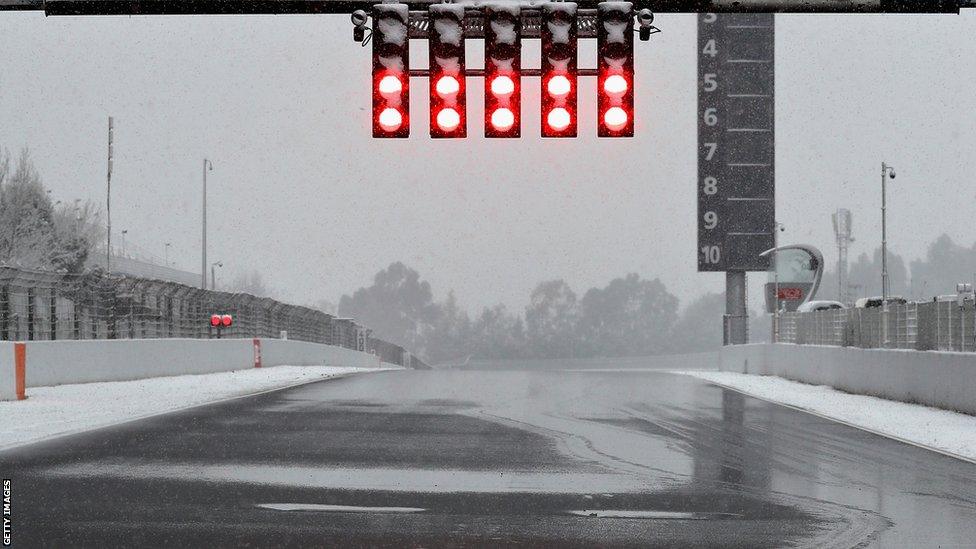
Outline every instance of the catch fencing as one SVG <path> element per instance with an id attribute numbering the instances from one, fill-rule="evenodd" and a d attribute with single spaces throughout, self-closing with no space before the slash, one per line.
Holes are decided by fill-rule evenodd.
<path id="1" fill-rule="evenodd" d="M 423 366 L 423 362 L 395 344 L 371 337 L 368 329 L 351 319 L 338 318 L 320 311 L 247 294 L 205 290 L 177 283 L 122 275 L 108 275 L 97 269 L 81 274 L 35 271 L 0 265 L 0 339 L 17 341 L 150 338 L 278 338 L 286 334 L 288 339 L 326 344 L 375 353 L 385 362 L 408 366 Z M 233 325 L 218 331 L 209 323 L 212 314 L 231 314 Z"/>
<path id="2" fill-rule="evenodd" d="M 948 301 L 930 302 L 916 302 L 890 306 L 887 314 L 880 308 L 863 308 L 841 309 L 803 313 L 784 313 L 780 315 L 778 342 L 865 348 L 880 348 L 971 352 L 976 351 L 976 312 L 973 301 L 968 300 L 961 303 Z"/>

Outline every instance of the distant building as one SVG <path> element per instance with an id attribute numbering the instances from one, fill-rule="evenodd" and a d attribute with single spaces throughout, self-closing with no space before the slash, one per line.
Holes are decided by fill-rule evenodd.
<path id="1" fill-rule="evenodd" d="M 848 279 L 848 252 L 850 243 L 854 241 L 852 237 L 852 214 L 849 209 L 839 208 L 832 216 L 832 221 L 836 239 L 838 251 L 837 276 L 838 276 L 838 300 L 846 304 L 850 304 L 853 300 L 851 293 L 850 283 Z"/>

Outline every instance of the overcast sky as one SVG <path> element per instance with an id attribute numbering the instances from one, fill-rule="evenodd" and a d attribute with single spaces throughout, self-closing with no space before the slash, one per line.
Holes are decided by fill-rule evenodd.
<path id="1" fill-rule="evenodd" d="M 413 136 L 407 140 L 373 140 L 370 136 L 370 51 L 353 42 L 348 16 L 155 17 L 47 18 L 35 13 L 0 14 L 0 144 L 12 149 L 29 146 L 45 181 L 58 199 L 88 198 L 104 201 L 107 115 L 117 119 L 112 225 L 144 249 L 162 257 L 166 241 L 180 267 L 199 272 L 201 169 L 204 156 L 210 158 L 210 257 L 225 261 L 223 278 L 254 267 L 287 299 L 300 302 L 337 297 L 360 286 L 392 261 L 402 260 L 431 282 L 439 299 L 452 287 L 463 305 L 473 308 L 500 302 L 520 311 L 537 281 L 563 277 L 580 293 L 629 272 L 660 278 L 683 300 L 724 287 L 722 274 L 696 272 L 696 110 L 695 17 L 659 16 L 656 23 L 664 32 L 637 46 L 637 136 L 631 140 L 595 139 L 595 82 L 581 80 L 579 140 L 539 139 L 537 80 L 527 80 L 523 102 L 523 139 L 486 141 L 481 135 L 481 82 L 469 81 L 469 139 L 432 141 L 428 136 L 425 82 L 413 80 Z M 910 259 L 924 255 L 926 244 L 943 232 L 967 246 L 976 240 L 976 107 L 976 12 L 956 16 L 777 16 L 777 208 L 788 230 L 780 241 L 819 245 L 830 263 L 837 258 L 829 215 L 840 206 L 854 211 L 855 256 L 880 242 L 880 162 L 894 164 L 899 174 L 889 191 L 889 246 Z M 538 66 L 538 49 L 535 41 L 525 43 L 523 65 Z M 755 307 L 764 274 L 752 274 L 751 298 Z M 414 42 L 415 66 L 425 66 L 426 45 Z M 595 65 L 593 44 L 583 45 L 582 66 Z M 469 64 L 480 66 L 480 49 L 469 43 Z"/>

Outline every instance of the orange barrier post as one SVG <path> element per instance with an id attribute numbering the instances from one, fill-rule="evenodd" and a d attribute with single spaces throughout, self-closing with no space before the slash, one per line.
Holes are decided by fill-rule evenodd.
<path id="1" fill-rule="evenodd" d="M 26 365 L 26 345 L 22 342 L 17 342 L 14 346 L 15 372 L 15 387 L 17 400 L 22 400 L 26 399 L 25 383 Z"/>
<path id="2" fill-rule="evenodd" d="M 254 368 L 258 368 L 262 367 L 261 348 L 261 344 L 260 339 L 254 337 L 253 342 L 254 364 Z"/>

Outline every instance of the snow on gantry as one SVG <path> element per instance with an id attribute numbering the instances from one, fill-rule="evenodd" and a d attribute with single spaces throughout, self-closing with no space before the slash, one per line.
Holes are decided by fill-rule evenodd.
<path id="1" fill-rule="evenodd" d="M 430 100 L 428 119 L 431 138 L 466 138 L 466 77 L 479 76 L 480 69 L 466 69 L 464 55 L 466 38 L 484 38 L 484 136 L 490 138 L 521 138 L 522 115 L 521 102 L 523 77 L 541 77 L 542 99 L 540 122 L 541 137 L 576 138 L 578 117 L 577 78 L 597 76 L 599 102 L 596 115 L 599 137 L 630 137 L 634 135 L 633 51 L 635 20 L 634 2 L 586 2 L 587 10 L 580 11 L 580 2 L 466 1 L 454 3 L 383 3 L 373 5 L 374 82 L 378 71 L 395 74 L 401 85 L 387 97 L 374 85 L 374 138 L 409 138 L 409 80 L 426 77 Z M 542 41 L 540 68 L 522 69 L 521 46 L 523 37 Z M 409 40 L 428 39 L 430 57 L 427 68 L 409 69 Z M 598 43 L 597 68 L 577 67 L 578 40 L 596 38 Z M 366 20 L 365 11 L 352 19 L 361 31 Z M 408 10 L 426 5 L 428 10 Z"/>

